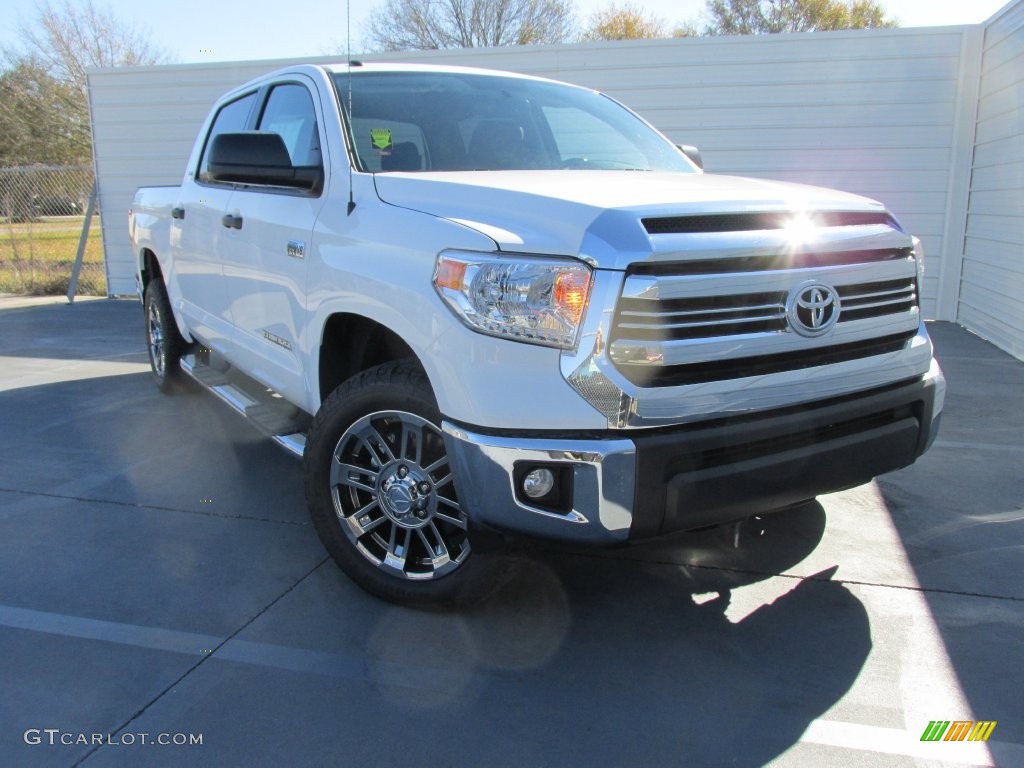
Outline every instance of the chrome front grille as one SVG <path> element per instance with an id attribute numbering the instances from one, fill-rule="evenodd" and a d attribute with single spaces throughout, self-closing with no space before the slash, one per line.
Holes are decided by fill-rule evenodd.
<path id="1" fill-rule="evenodd" d="M 666 300 L 654 300 L 638 298 L 624 298 L 620 303 L 614 338 L 623 338 L 646 341 L 658 341 L 712 337 L 785 330 L 786 324 L 785 293 L 772 292 L 731 296 L 716 296 Z"/>
<path id="2" fill-rule="evenodd" d="M 620 303 L 614 338 L 648 341 L 658 341 L 744 335 L 753 333 L 782 332 L 787 330 L 786 291 L 725 296 L 696 297 L 683 299 L 655 300 L 640 298 L 623 298 Z M 840 323 L 892 314 L 901 314 L 917 306 L 915 279 L 895 280 L 855 284 L 836 288 L 841 301 Z"/>
<path id="3" fill-rule="evenodd" d="M 839 287 L 837 291 L 841 300 L 841 310 L 839 322 L 845 322 L 867 318 L 907 312 L 918 305 L 916 282 L 915 278 L 903 279 L 859 284 Z"/>
<path id="4" fill-rule="evenodd" d="M 840 252 L 830 266 L 753 271 L 730 269 L 728 259 L 721 260 L 723 269 L 716 273 L 688 269 L 686 263 L 660 264 L 656 270 L 642 268 L 627 275 L 611 332 L 609 354 L 617 369 L 635 384 L 646 387 L 681 385 L 797 370 L 893 352 L 916 334 L 920 319 L 914 257 L 907 251 L 862 263 L 853 263 Z M 793 332 L 787 306 L 792 290 L 811 279 L 832 287 L 838 297 L 839 313 L 837 323 L 827 332 L 813 338 Z"/>

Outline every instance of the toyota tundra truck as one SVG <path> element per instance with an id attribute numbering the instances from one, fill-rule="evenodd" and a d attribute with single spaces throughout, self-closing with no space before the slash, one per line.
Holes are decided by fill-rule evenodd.
<path id="1" fill-rule="evenodd" d="M 140 188 L 128 216 L 153 376 L 165 392 L 194 379 L 304 461 L 306 494 L 313 523 L 327 551 L 354 582 L 385 600 L 422 605 L 453 602 L 481 588 L 495 538 L 520 535 L 602 547 L 739 520 L 854 486 L 916 461 L 935 437 L 946 387 L 921 316 L 922 247 L 879 202 L 811 186 L 705 174 L 695 148 L 675 145 L 627 107 L 597 91 L 544 79 L 482 69 L 356 63 L 286 67 L 236 88 L 215 104 L 196 140 L 180 186 Z"/>

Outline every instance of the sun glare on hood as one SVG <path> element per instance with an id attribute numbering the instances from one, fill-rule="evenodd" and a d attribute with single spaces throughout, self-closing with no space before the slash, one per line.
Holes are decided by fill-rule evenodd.
<path id="1" fill-rule="evenodd" d="M 804 245 L 817 239 L 819 226 L 813 215 L 803 212 L 794 212 L 793 216 L 783 226 L 789 246 L 793 248 Z"/>

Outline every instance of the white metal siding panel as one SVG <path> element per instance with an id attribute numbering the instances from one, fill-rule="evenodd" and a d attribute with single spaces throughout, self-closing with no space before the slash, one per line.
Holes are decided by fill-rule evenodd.
<path id="1" fill-rule="evenodd" d="M 939 287 L 939 261 L 946 257 L 945 214 L 954 151 L 961 52 L 966 27 L 937 28 L 686 39 L 406 53 L 362 58 L 443 63 L 504 69 L 556 78 L 603 90 L 640 112 L 674 141 L 700 145 L 709 171 L 818 184 L 860 193 L 885 202 L 908 229 L 923 238 L 929 269 L 922 291 L 925 316 L 933 316 Z M 128 251 L 123 213 L 137 185 L 178 183 L 195 133 L 213 100 L 229 88 L 278 65 L 278 61 L 238 65 L 192 65 L 95 72 L 90 76 L 102 204 L 108 215 L 103 227 L 112 291 L 133 290 L 134 261 Z M 951 244 L 959 257 L 963 240 Z"/>
<path id="2" fill-rule="evenodd" d="M 1020 2 L 1003 10 L 986 25 L 977 116 L 977 126 L 966 227 L 958 315 L 961 323 L 1018 357 L 1024 359 L 1024 2 Z"/>

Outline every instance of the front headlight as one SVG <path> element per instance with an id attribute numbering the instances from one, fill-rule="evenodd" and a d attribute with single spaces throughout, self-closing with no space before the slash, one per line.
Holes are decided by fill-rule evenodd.
<path id="1" fill-rule="evenodd" d="M 443 300 L 468 327 L 479 332 L 526 342 L 568 349 L 575 347 L 580 324 L 588 304 L 592 280 L 590 267 L 580 262 L 556 258 L 509 256 L 449 251 L 439 254 L 433 280 L 434 286 Z"/>

